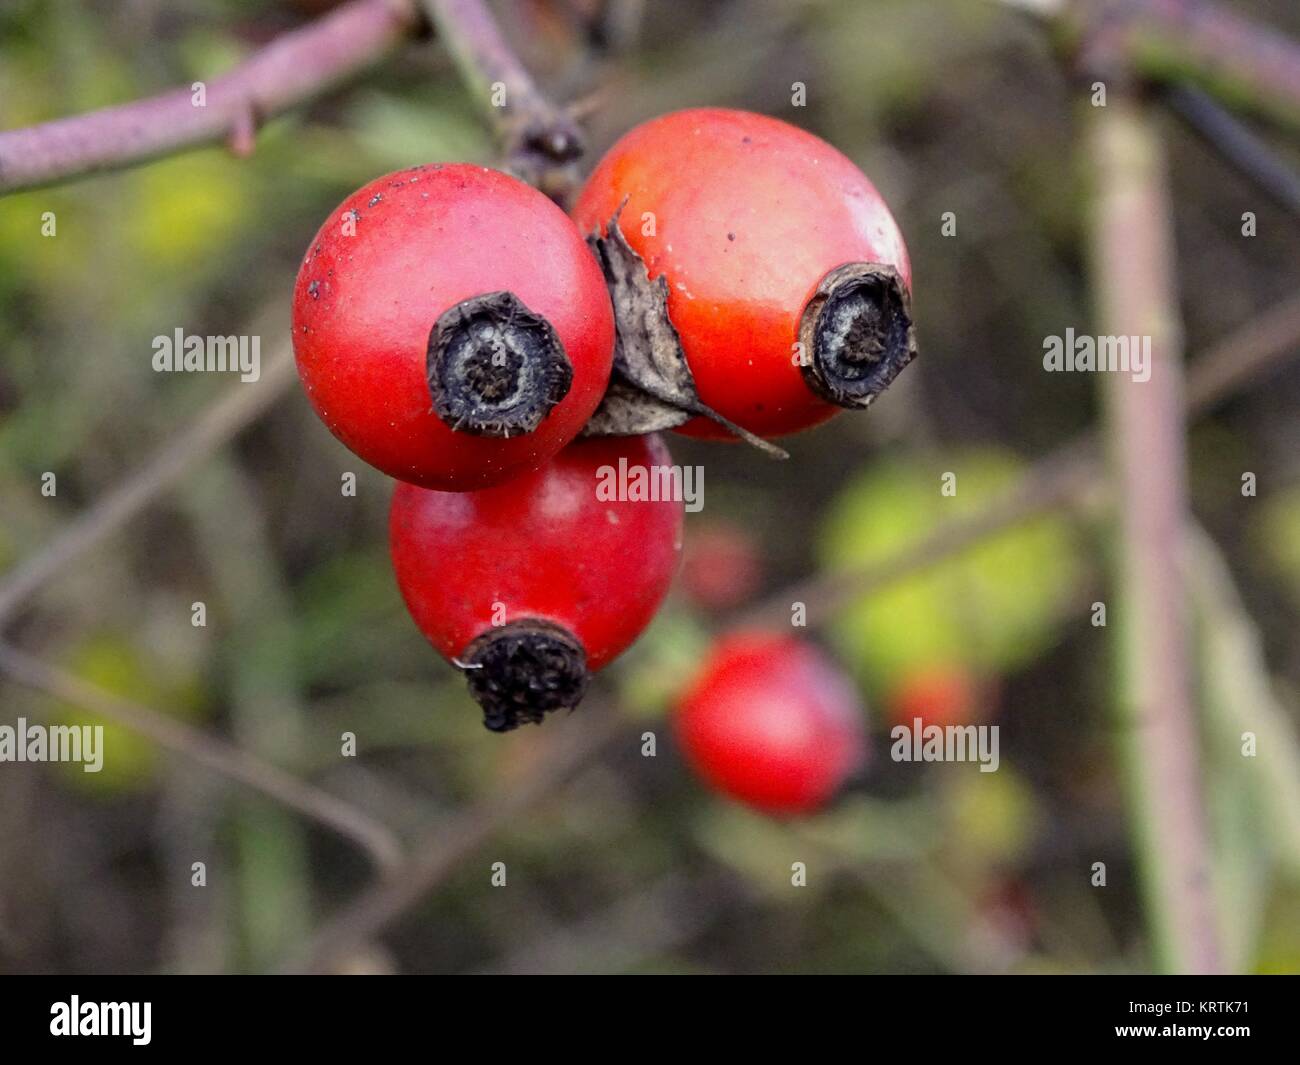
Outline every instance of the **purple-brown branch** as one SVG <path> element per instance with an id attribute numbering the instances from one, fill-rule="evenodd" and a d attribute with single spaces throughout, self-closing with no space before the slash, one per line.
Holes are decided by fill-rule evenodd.
<path id="1" fill-rule="evenodd" d="M 449 51 L 469 92 L 492 124 L 501 143 L 506 168 L 525 181 L 562 200 L 578 180 L 574 164 L 584 151 L 584 136 L 569 112 L 551 102 L 539 89 L 531 75 L 510 46 L 484 0 L 420 0 L 442 44 Z"/>
<path id="2" fill-rule="evenodd" d="M 1091 25 L 1115 30 L 1114 41 L 1124 53 L 1124 61 L 1144 75 L 1165 79 L 1180 76 L 1192 76 L 1245 103 L 1281 113 L 1300 121 L 1300 45 L 1272 28 L 1244 18 L 1208 0 L 1090 0 L 1081 7 Z"/>
<path id="3" fill-rule="evenodd" d="M 234 69 L 206 84 L 204 105 L 198 107 L 192 87 L 27 128 L 0 132 L 0 195 L 135 164 L 197 146 L 225 141 L 240 155 L 250 152 L 257 127 L 272 117 L 308 101 L 367 66 L 426 25 L 423 8 L 455 58 L 473 93 L 500 84 L 507 98 L 492 116 L 506 146 L 506 166 L 549 191 L 562 193 L 571 179 L 572 159 L 581 152 L 582 138 L 571 116 L 538 93 L 527 72 L 506 43 L 483 0 L 354 0 L 316 22 L 279 38 Z M 1300 122 L 1300 45 L 1264 26 L 1252 23 L 1203 0 L 1040 0 L 1032 6 L 1074 28 L 1086 40 L 1087 61 L 1105 66 L 1120 53 L 1125 64 L 1156 80 L 1187 74 L 1269 112 Z"/>
<path id="4" fill-rule="evenodd" d="M 425 24 L 415 3 L 408 0 L 354 0 L 312 24 L 283 35 L 227 73 L 205 83 L 205 105 L 196 106 L 192 87 L 179 88 L 153 97 L 23 129 L 0 132 L 0 194 L 127 166 L 198 145 L 227 141 L 237 150 L 247 152 L 254 129 L 271 117 L 310 100 L 371 64 Z"/>
<path id="5" fill-rule="evenodd" d="M 1223 99 L 1300 126 L 1300 44 L 1274 28 L 1242 16 L 1212 0 L 996 0 L 1003 5 L 1030 11 L 1060 29 L 1076 54 L 1078 65 L 1088 76 L 1121 82 L 1174 83 L 1193 81 Z"/>

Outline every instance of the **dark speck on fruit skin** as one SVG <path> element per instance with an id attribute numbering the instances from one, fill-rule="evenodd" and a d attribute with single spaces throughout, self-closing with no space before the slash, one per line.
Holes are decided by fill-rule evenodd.
<path id="1" fill-rule="evenodd" d="M 727 237 L 728 241 L 733 241 L 737 238 L 734 232 L 728 232 Z"/>
<path id="2" fill-rule="evenodd" d="M 742 143 L 747 144 L 751 143 L 751 138 L 747 135 L 742 137 Z"/>
<path id="3" fill-rule="evenodd" d="M 382 201 L 382 194 L 377 193 L 368 201 L 368 206 L 372 208 Z"/>
<path id="4" fill-rule="evenodd" d="M 314 300 L 319 299 L 319 287 L 320 283 L 318 280 L 314 280 L 309 284 L 308 291 L 308 295 Z"/>

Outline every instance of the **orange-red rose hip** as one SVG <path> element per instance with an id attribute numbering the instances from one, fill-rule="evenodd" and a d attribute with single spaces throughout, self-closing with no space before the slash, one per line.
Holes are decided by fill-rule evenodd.
<path id="1" fill-rule="evenodd" d="M 901 233 L 875 186 L 849 159 L 821 139 L 784 122 L 758 114 L 722 109 L 697 109 L 668 114 L 640 125 L 621 138 L 600 161 L 583 189 L 572 214 L 583 233 L 605 232 L 613 218 L 651 276 L 667 281 L 667 315 L 677 332 L 702 403 L 761 437 L 789 433 L 822 422 L 842 407 L 865 407 L 915 355 L 910 314 L 911 269 Z M 681 430 L 693 435 L 728 436 L 727 430 L 696 416 Z"/>

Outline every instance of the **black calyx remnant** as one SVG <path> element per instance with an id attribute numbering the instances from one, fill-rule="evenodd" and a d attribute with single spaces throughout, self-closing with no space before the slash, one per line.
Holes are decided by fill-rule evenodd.
<path id="1" fill-rule="evenodd" d="M 909 294 L 898 271 L 890 265 L 853 262 L 835 269 L 824 278 L 803 313 L 799 336 L 804 354 L 800 369 L 809 388 L 827 401 L 848 408 L 866 408 L 917 355 Z"/>
<path id="2" fill-rule="evenodd" d="M 466 299 L 440 315 L 431 330 L 427 350 L 427 376 L 435 414 L 452 429 L 483 436 L 506 437 L 532 432 L 571 389 L 573 369 L 557 333 L 546 319 L 533 313 L 512 292 L 495 292 Z"/>
<path id="3" fill-rule="evenodd" d="M 505 732 L 527 723 L 539 723 L 549 711 L 575 707 L 584 695 L 589 679 L 585 650 L 579 641 L 564 628 L 545 621 L 525 618 L 488 631 L 471 643 L 465 652 L 463 665 L 471 694 L 484 710 L 484 724 L 490 731 Z"/>
<path id="4" fill-rule="evenodd" d="M 587 240 L 604 272 L 615 314 L 617 339 L 610 383 L 603 401 L 586 426 L 583 435 L 596 436 L 640 435 L 679 426 L 696 416 L 709 418 L 736 436 L 774 458 L 788 458 L 785 451 L 722 416 L 701 401 L 677 331 L 668 315 L 668 284 L 662 274 L 651 280 L 645 262 L 621 234 L 617 212 L 607 225 L 605 237 L 594 236 Z"/>

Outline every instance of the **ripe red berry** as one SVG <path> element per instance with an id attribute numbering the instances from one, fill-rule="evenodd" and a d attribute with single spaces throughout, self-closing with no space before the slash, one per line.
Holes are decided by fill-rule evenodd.
<path id="1" fill-rule="evenodd" d="M 761 562 L 754 540 L 745 529 L 729 523 L 715 521 L 689 530 L 686 538 L 682 571 L 681 586 L 692 601 L 703 610 L 720 612 L 733 608 L 747 600 L 758 588 L 761 578 Z"/>
<path id="2" fill-rule="evenodd" d="M 891 691 L 888 701 L 890 717 L 894 724 L 912 728 L 915 720 L 921 718 L 922 728 L 933 725 L 941 727 L 973 723 L 978 718 L 980 701 L 979 684 L 965 667 L 954 665 L 937 665 L 909 673 Z"/>
<path id="3" fill-rule="evenodd" d="M 293 335 L 299 373 L 313 407 L 333 433 L 360 457 L 394 477 L 431 488 L 458 491 L 491 486 L 539 466 L 577 435 L 598 404 L 608 382 L 614 343 L 612 310 L 601 270 L 570 220 L 544 194 L 506 175 L 479 165 L 424 165 L 384 176 L 350 195 L 320 229 L 300 268 L 293 299 Z"/>
<path id="4" fill-rule="evenodd" d="M 682 500 L 611 499 L 598 489 L 625 460 L 628 470 L 668 466 L 672 459 L 658 437 L 584 439 L 569 446 L 541 469 L 502 486 L 471 493 L 444 493 L 398 484 L 390 513 L 390 545 L 398 584 L 414 621 L 437 651 L 464 669 L 471 692 L 484 708 L 487 728 L 501 732 L 578 702 L 590 676 L 623 651 L 650 622 L 669 587 L 681 552 Z"/>
<path id="5" fill-rule="evenodd" d="M 826 420 L 840 407 L 865 407 L 915 355 L 910 316 L 911 265 L 899 229 L 875 187 L 849 159 L 818 137 L 773 118 L 734 110 L 700 109 L 668 114 L 637 127 L 620 139 L 601 160 L 581 192 L 573 214 L 583 233 L 604 232 L 615 215 L 626 240 L 642 259 L 650 276 L 666 280 L 668 317 L 678 333 L 702 403 L 763 437 L 792 432 Z M 691 435 L 725 437 L 728 431 L 698 416 L 681 429 Z"/>
<path id="6" fill-rule="evenodd" d="M 742 630 L 719 641 L 678 704 L 676 732 L 689 763 L 716 789 L 767 812 L 783 814 L 809 812 L 824 804 L 865 761 L 866 747 L 862 710 L 852 685 L 816 648 L 789 636 Z"/>

